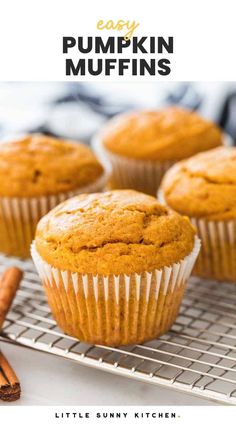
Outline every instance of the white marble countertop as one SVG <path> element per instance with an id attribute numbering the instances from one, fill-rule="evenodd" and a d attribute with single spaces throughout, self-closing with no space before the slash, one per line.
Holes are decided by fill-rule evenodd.
<path id="1" fill-rule="evenodd" d="M 75 362 L 44 353 L 38 352 L 25 348 L 1 342 L 1 349 L 10 362 L 21 382 L 22 390 L 22 394 L 21 399 L 15 402 L 14 405 L 115 405 L 216 405 L 216 403 L 210 402 L 204 399 L 145 383 L 140 382 L 79 365 Z M 8 405 L 0 401 L 0 406 Z"/>

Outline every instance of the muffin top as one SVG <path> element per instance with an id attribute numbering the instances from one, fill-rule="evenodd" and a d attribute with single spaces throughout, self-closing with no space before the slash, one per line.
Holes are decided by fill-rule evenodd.
<path id="1" fill-rule="evenodd" d="M 4 142 L 0 142 L 0 195 L 12 197 L 34 197 L 42 195 L 46 195 L 69 191 L 93 182 L 103 174 L 103 168 L 89 148 L 81 143 L 74 143 L 38 134 L 23 136 L 15 141 Z"/>
<path id="2" fill-rule="evenodd" d="M 145 160 L 174 161 L 189 157 L 196 153 L 216 147 L 222 144 L 222 134 L 219 128 L 211 122 L 204 119 L 194 112 L 174 107 L 170 107 L 162 110 L 156 110 L 140 111 L 124 114 L 112 119 L 102 131 L 99 136 L 106 149 L 113 153 L 129 158 Z"/>
<path id="3" fill-rule="evenodd" d="M 179 215 L 162 205 L 153 197 L 131 190 L 116 190 L 103 193 L 83 194 L 63 202 L 42 218 L 38 224 L 36 234 L 36 249 L 43 259 L 52 266 L 64 270 L 75 272 L 105 275 L 114 274 L 130 274 L 134 272 L 139 273 L 161 268 L 178 262 L 190 253 L 194 244 L 194 230 L 188 218 Z"/>
<path id="4" fill-rule="evenodd" d="M 203 217 L 212 220 L 227 220 L 236 218 L 236 147 L 220 147 L 210 151 L 198 154 L 191 158 L 174 165 L 166 174 L 163 180 L 161 188 L 165 201 L 171 208 L 183 214 L 193 217 Z"/>

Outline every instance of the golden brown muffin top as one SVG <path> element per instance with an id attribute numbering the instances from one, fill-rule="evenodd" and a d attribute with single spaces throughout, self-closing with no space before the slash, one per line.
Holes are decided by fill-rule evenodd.
<path id="1" fill-rule="evenodd" d="M 236 147 L 220 147 L 210 151 L 198 154 L 191 158 L 175 165 L 166 173 L 161 187 L 166 203 L 172 208 L 178 212 L 193 217 L 203 217 L 212 220 L 227 220 L 236 218 Z"/>
<path id="2" fill-rule="evenodd" d="M 94 181 L 103 174 L 103 168 L 89 148 L 81 143 L 70 142 L 39 134 L 27 135 L 14 141 L 4 142 L 0 142 L 0 195 L 12 197 L 33 197 L 64 192 L 79 188 Z"/>
<path id="3" fill-rule="evenodd" d="M 113 153 L 130 158 L 136 159 L 165 161 L 166 160 L 175 161 L 189 157 L 196 153 L 216 147 L 222 144 L 222 134 L 219 128 L 214 124 L 204 119 L 197 114 L 188 110 L 174 107 L 170 107 L 162 110 L 147 110 L 124 114 L 117 117 L 111 120 L 102 131 L 99 136 L 106 149 Z"/>
<path id="4" fill-rule="evenodd" d="M 154 270 L 178 262 L 192 251 L 194 243 L 194 230 L 188 218 L 180 216 L 162 205 L 153 197 L 131 190 L 116 190 L 103 193 L 85 194 L 72 198 L 59 205 L 42 218 L 38 225 L 36 235 L 36 249 L 43 259 L 52 266 L 64 270 L 69 270 L 75 272 L 107 275 L 124 273 L 128 274 Z"/>

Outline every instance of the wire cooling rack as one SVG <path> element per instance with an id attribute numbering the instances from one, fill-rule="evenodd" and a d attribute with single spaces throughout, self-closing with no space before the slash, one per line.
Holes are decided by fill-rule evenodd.
<path id="1" fill-rule="evenodd" d="M 144 344 L 126 347 L 113 348 L 100 346 L 88 345 L 62 333 L 53 319 L 46 301 L 43 290 L 33 265 L 32 261 L 21 261 L 0 256 L 0 273 L 6 266 L 19 265 L 24 271 L 24 279 L 18 292 L 11 310 L 5 322 L 2 336 L 19 344 L 76 361 L 79 363 L 116 374 L 175 389 L 225 403 L 236 404 L 236 286 L 232 285 L 205 281 L 194 278 L 190 280 L 177 321 L 169 332 L 160 338 Z"/>

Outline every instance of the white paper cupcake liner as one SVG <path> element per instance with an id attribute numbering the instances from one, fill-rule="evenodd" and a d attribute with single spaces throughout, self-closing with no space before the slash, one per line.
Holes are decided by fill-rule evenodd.
<path id="1" fill-rule="evenodd" d="M 138 160 L 130 158 L 126 158 L 117 154 L 113 154 L 103 147 L 99 138 L 94 138 L 92 142 L 92 146 L 96 154 L 105 167 L 110 167 L 112 171 L 111 174 L 111 182 L 112 188 L 128 189 L 127 188 L 133 189 L 150 194 L 155 195 L 156 192 L 166 171 L 176 162 L 172 161 L 165 161 L 163 162 L 147 160 Z"/>
<path id="2" fill-rule="evenodd" d="M 224 221 L 208 221 L 204 219 L 191 218 L 191 222 L 195 227 L 199 236 L 202 241 L 202 248 L 195 266 L 194 274 L 207 278 L 212 278 L 221 281 L 228 281 L 236 283 L 236 220 Z"/>
<path id="3" fill-rule="evenodd" d="M 225 133 L 224 133 L 223 138 L 223 145 L 226 146 L 232 146 L 234 145 L 234 141 L 232 137 L 229 134 Z"/>
<path id="4" fill-rule="evenodd" d="M 198 235 L 202 242 L 202 246 L 193 271 L 193 274 L 206 278 L 211 278 L 223 281 L 225 280 L 236 283 L 236 220 L 222 221 L 215 221 L 202 218 L 197 218 L 189 217 L 190 221 L 196 229 Z M 158 193 L 158 198 L 161 203 L 166 205 L 163 193 L 160 189 Z"/>
<path id="5" fill-rule="evenodd" d="M 43 283 L 53 315 L 60 327 L 68 334 L 89 343 L 112 345 L 140 343 L 157 337 L 168 330 L 176 319 L 187 281 L 190 275 L 200 249 L 200 241 L 196 236 L 194 246 L 191 253 L 178 263 L 168 267 L 150 272 L 145 272 L 141 274 L 121 275 L 111 275 L 107 276 L 76 273 L 55 268 L 51 266 L 40 257 L 33 242 L 31 249 L 32 257 L 40 277 Z"/>
<path id="6" fill-rule="evenodd" d="M 30 246 L 34 236 L 36 226 L 41 217 L 47 213 L 58 204 L 65 200 L 78 194 L 94 192 L 103 190 L 106 184 L 108 177 L 107 173 L 105 173 L 93 183 L 87 185 L 76 190 L 69 191 L 53 195 L 43 196 L 32 198 L 0 197 L 0 251 L 9 255 L 15 256 L 26 257 L 30 257 Z"/>
<path id="7" fill-rule="evenodd" d="M 178 161 L 156 161 L 127 158 L 111 152 L 104 147 L 99 137 L 95 137 L 92 141 L 92 146 L 96 154 L 105 167 L 112 169 L 111 180 L 112 188 L 128 189 L 127 188 L 133 189 L 153 195 L 155 195 L 160 185 L 162 178 L 169 168 Z M 232 145 L 232 139 L 228 134 L 224 134 L 223 145 Z"/>

